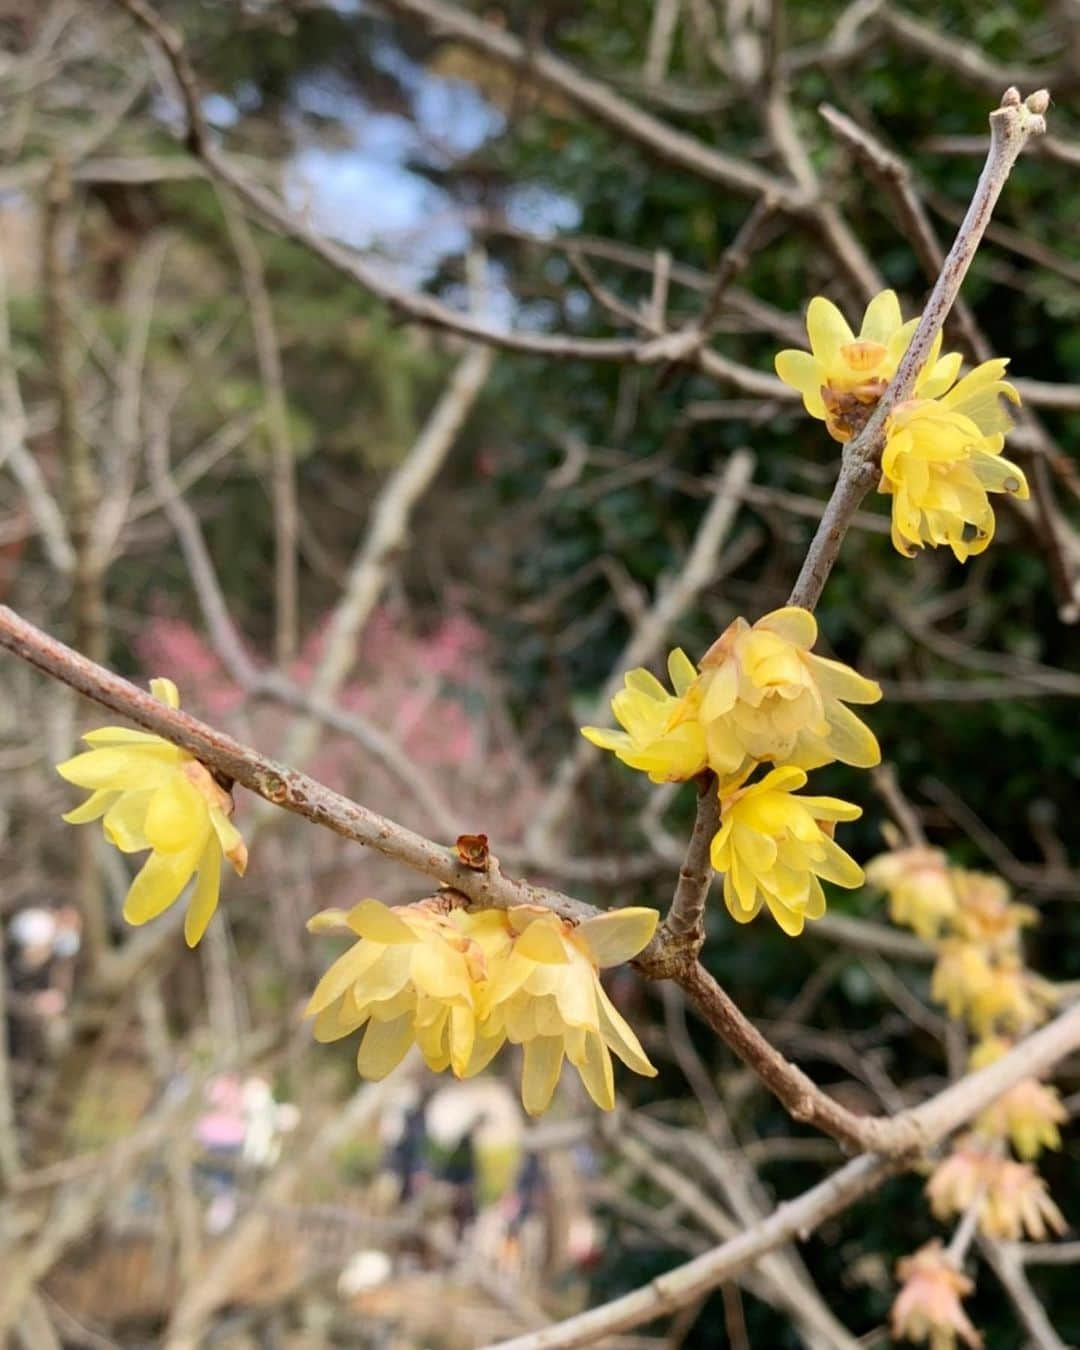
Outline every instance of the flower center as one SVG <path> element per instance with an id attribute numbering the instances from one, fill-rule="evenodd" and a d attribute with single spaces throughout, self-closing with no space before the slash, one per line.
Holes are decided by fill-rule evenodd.
<path id="1" fill-rule="evenodd" d="M 886 347 L 879 342 L 859 340 L 842 346 L 839 353 L 842 358 L 853 371 L 866 372 L 876 368 L 886 356 Z"/>

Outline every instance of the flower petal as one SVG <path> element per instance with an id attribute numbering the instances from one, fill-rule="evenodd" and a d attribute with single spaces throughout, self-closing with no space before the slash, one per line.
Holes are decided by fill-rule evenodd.
<path id="1" fill-rule="evenodd" d="M 895 292 L 888 288 L 876 295 L 869 303 L 865 311 L 859 335 L 859 340 L 887 344 L 891 336 L 902 327 L 903 323 L 899 302 Z"/>
<path id="2" fill-rule="evenodd" d="M 375 899 L 368 898 L 361 901 L 349 911 L 347 922 L 351 930 L 361 937 L 386 946 L 418 942 L 418 936 L 408 924 L 388 906 Z"/>
<path id="3" fill-rule="evenodd" d="M 854 342 L 854 336 L 849 325 L 836 305 L 824 297 L 818 296 L 811 300 L 807 310 L 806 327 L 814 356 L 826 363 L 835 358 L 841 346 Z"/>
<path id="4" fill-rule="evenodd" d="M 61 817 L 66 823 L 75 824 L 89 823 L 100 818 L 105 814 L 118 798 L 119 794 L 114 790 L 97 790 L 79 806 L 66 813 Z"/>
<path id="5" fill-rule="evenodd" d="M 185 918 L 184 935 L 188 946 L 194 948 L 203 936 L 218 904 L 220 889 L 222 853 L 217 839 L 212 837 L 206 844 L 198 865 L 198 878 L 187 907 Z"/>
<path id="6" fill-rule="evenodd" d="M 152 853 L 134 880 L 125 900 L 123 915 L 128 923 L 138 926 L 158 916 L 176 900 L 192 876 L 205 843 L 205 838 L 183 850 L 171 853 Z"/>
<path id="7" fill-rule="evenodd" d="M 797 647 L 807 650 L 813 646 L 818 636 L 818 626 L 813 614 L 807 610 L 796 606 L 787 606 L 766 614 L 753 625 L 755 630 L 763 629 L 776 634 Z"/>
<path id="8" fill-rule="evenodd" d="M 407 1013 L 393 1020 L 384 1022 L 370 1021 L 357 1055 L 357 1069 L 361 1077 L 373 1081 L 381 1081 L 401 1063 L 414 1041 L 412 1013 Z"/>
<path id="9" fill-rule="evenodd" d="M 170 679 L 166 677 L 158 677 L 150 680 L 150 688 L 154 697 L 172 709 L 177 709 L 180 705 L 180 698 L 176 684 Z"/>
<path id="10" fill-rule="evenodd" d="M 524 1108 L 528 1114 L 533 1116 L 541 1114 L 549 1105 L 560 1075 L 564 1054 L 564 1043 L 561 1037 L 538 1036 L 524 1043 L 524 1065 L 522 1079 L 522 1099 Z"/>
<path id="11" fill-rule="evenodd" d="M 121 790 L 151 788 L 159 785 L 175 772 L 176 765 L 183 753 L 163 742 L 161 746 L 141 746 L 137 748 L 107 747 L 84 752 L 56 765 L 57 772 L 67 781 L 84 788 Z"/>
<path id="12" fill-rule="evenodd" d="M 659 921 L 657 910 L 641 907 L 629 907 L 602 914 L 581 923 L 573 933 L 573 938 L 584 945 L 594 964 L 602 968 L 622 963 L 636 956 L 651 940 Z"/>

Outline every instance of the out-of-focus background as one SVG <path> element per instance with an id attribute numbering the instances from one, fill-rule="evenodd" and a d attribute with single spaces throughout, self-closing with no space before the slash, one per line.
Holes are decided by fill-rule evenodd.
<path id="1" fill-rule="evenodd" d="M 189 710 L 425 834 L 485 833 L 506 867 L 598 903 L 667 905 L 694 796 L 653 787 L 579 740 L 613 673 L 681 644 L 696 657 L 731 620 L 783 604 L 834 475 L 838 447 L 770 382 L 774 351 L 802 343 L 805 302 L 824 292 L 857 319 L 878 272 L 914 314 L 969 198 L 985 149 L 987 113 L 1009 83 L 1052 89 L 1051 133 L 1014 171 L 947 341 L 1008 356 L 1032 415 L 1010 443 L 1035 488 L 1028 511 L 998 505 L 998 540 L 963 568 L 943 549 L 906 562 L 891 549 L 882 499 L 869 498 L 818 610 L 825 648 L 885 686 L 870 720 L 927 834 L 960 862 L 999 871 L 1039 913 L 1028 962 L 1054 982 L 1080 979 L 1076 818 L 1080 389 L 1079 10 L 1074 2 L 802 3 L 737 0 L 476 4 L 177 0 L 159 9 L 184 35 L 212 145 L 288 213 L 277 229 L 209 177 L 178 140 L 184 109 L 165 64 L 116 3 L 1 0 L 0 22 L 0 600 L 136 680 L 171 675 Z M 102 716 L 7 656 L 0 673 L 2 1281 L 19 1291 L 9 1328 L 22 1345 L 470 1347 L 526 1330 L 637 1286 L 821 1178 L 840 1156 L 832 1143 L 796 1125 L 667 990 L 619 969 L 609 987 L 661 1072 L 650 1082 L 619 1074 L 619 1115 L 601 1120 L 574 1080 L 539 1124 L 522 1116 L 511 1053 L 465 1085 L 408 1064 L 383 1085 L 356 1082 L 353 1042 L 316 1046 L 300 1016 L 307 993 L 341 945 L 303 929 L 323 906 L 420 898 L 424 879 L 237 793 L 252 862 L 193 954 L 172 914 L 136 934 L 119 921 L 129 862 L 58 819 L 77 799 L 51 769 Z M 776 1044 L 854 1110 L 893 1111 L 942 1087 L 963 1051 L 928 993 L 928 967 L 870 891 L 830 894 L 831 923 L 789 941 L 765 918 L 739 929 L 713 901 L 705 962 Z M 801 1255 L 824 1302 L 863 1344 L 883 1344 L 896 1260 L 939 1231 L 909 1174 L 810 1237 Z M 828 1345 L 763 1267 L 668 1320 L 609 1343 L 663 1347 Z M 832 766 L 819 785 L 866 808 L 845 842 L 863 860 L 879 851 L 888 810 L 859 773 Z M 501 350 L 413 320 L 419 294 L 544 349 Z M 1004 1290 L 985 1272 L 969 1307 L 992 1348 L 1029 1344 Z M 1065 1344 L 1080 1339 L 1080 1310 L 1067 1264 L 1028 1270 Z M 724 255 L 751 213 L 760 174 L 806 196 L 757 220 L 744 260 Z M 1041 1168 L 1068 1219 L 1080 1219 L 1075 1140 Z M 713 361 L 691 340 L 658 353 L 650 343 L 700 324 Z M 823 103 L 853 119 L 872 143 L 862 154 Z M 1059 1079 L 1069 1108 L 1080 1107 L 1080 1074 Z"/>

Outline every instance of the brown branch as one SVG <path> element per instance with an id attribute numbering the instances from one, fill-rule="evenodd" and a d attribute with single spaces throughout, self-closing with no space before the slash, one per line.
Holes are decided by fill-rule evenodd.
<path id="1" fill-rule="evenodd" d="M 482 318 L 453 309 L 435 297 L 396 285 L 377 264 L 369 263 L 353 251 L 323 236 L 303 219 L 291 212 L 277 195 L 250 179 L 233 160 L 219 152 L 205 124 L 197 80 L 179 34 L 144 0 L 112 0 L 145 29 L 166 58 L 175 79 L 187 119 L 186 145 L 216 182 L 227 189 L 268 226 L 307 248 L 310 252 L 408 320 L 433 326 L 499 349 L 554 358 L 646 364 L 667 359 L 636 338 L 581 338 L 568 334 L 545 334 L 498 328 Z M 781 396 L 784 386 L 772 376 L 735 362 L 710 348 L 702 348 L 693 359 L 696 366 L 711 377 L 751 393 Z M 756 192 L 773 191 L 775 181 L 749 168 Z M 701 146 L 706 158 L 718 154 Z M 782 183 L 773 194 L 780 201 Z M 700 144 L 685 136 L 692 147 Z"/>
<path id="2" fill-rule="evenodd" d="M 845 448 L 836 485 L 793 588 L 789 603 L 813 610 L 838 556 L 853 514 L 877 481 L 887 420 L 892 409 L 911 394 L 916 378 L 953 304 L 1008 176 L 1029 138 L 1045 131 L 1044 113 L 1050 96 L 1040 90 L 1022 103 L 1018 90 L 1008 89 L 990 118 L 991 138 L 986 163 L 961 226 L 923 310 L 921 320 L 894 377 L 880 399 L 866 427 Z"/>

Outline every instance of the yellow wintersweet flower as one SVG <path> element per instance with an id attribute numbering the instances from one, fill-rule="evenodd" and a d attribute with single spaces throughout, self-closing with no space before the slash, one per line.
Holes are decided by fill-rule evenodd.
<path id="1" fill-rule="evenodd" d="M 483 1028 L 486 1036 L 503 1037 L 523 1047 L 522 1099 L 526 1112 L 535 1116 L 547 1108 L 561 1073 L 564 1057 L 576 1068 L 592 1100 L 604 1110 L 614 1107 L 614 1085 L 611 1052 L 638 1075 L 656 1075 L 634 1032 L 608 998 L 599 979 L 599 969 L 627 961 L 644 949 L 655 931 L 659 915 L 654 910 L 634 907 L 612 911 L 575 925 L 540 907 L 518 906 L 505 915 L 514 936 L 509 956 L 493 976 Z"/>
<path id="2" fill-rule="evenodd" d="M 988 1143 L 972 1134 L 967 1134 L 957 1139 L 950 1152 L 934 1169 L 925 1188 L 932 1212 L 938 1220 L 946 1221 L 955 1215 L 965 1213 L 987 1186 L 999 1160 Z"/>
<path id="3" fill-rule="evenodd" d="M 1009 887 L 1005 881 L 995 875 L 952 867 L 950 877 L 957 905 L 952 924 L 957 934 L 970 941 L 980 943 L 990 951 L 1011 953 L 1019 950 L 1022 929 L 1038 922 L 1038 913 L 1032 907 L 1011 902 Z"/>
<path id="4" fill-rule="evenodd" d="M 924 941 L 933 941 L 956 912 L 957 904 L 946 856 L 941 850 L 922 846 L 895 850 L 873 859 L 866 867 L 866 876 L 869 884 L 885 892 L 888 896 L 890 917 L 894 923 L 912 928 Z"/>
<path id="5" fill-rule="evenodd" d="M 931 1350 L 953 1350 L 959 1337 L 970 1350 L 982 1350 L 982 1338 L 964 1311 L 961 1300 L 973 1291 L 973 1282 L 961 1272 L 943 1249 L 940 1240 L 935 1239 L 897 1263 L 897 1274 L 902 1286 L 893 1304 L 890 1319 L 891 1336 L 895 1340 L 905 1339 L 916 1343 L 928 1340 Z"/>
<path id="6" fill-rule="evenodd" d="M 802 932 L 805 920 L 821 918 L 827 905 L 819 877 L 846 888 L 856 888 L 864 882 L 863 869 L 832 840 L 832 822 L 857 819 L 862 813 L 858 806 L 830 797 L 798 797 L 793 792 L 806 784 L 807 774 L 800 768 L 785 766 L 770 771 L 764 778 L 721 799 L 721 825 L 711 844 L 712 867 L 724 875 L 724 900 L 733 918 L 742 924 L 751 921 L 765 904 L 783 931 L 792 937 Z"/>
<path id="7" fill-rule="evenodd" d="M 978 1036 L 985 1036 L 993 1030 L 1022 1030 L 1040 1021 L 1043 1013 L 1037 986 L 1016 954 L 1005 953 L 992 960 L 984 947 L 960 937 L 952 937 L 940 942 L 931 982 L 931 997 L 944 1005 L 951 1017 L 965 1019 Z"/>
<path id="8" fill-rule="evenodd" d="M 1060 1125 L 1068 1119 L 1068 1114 L 1057 1090 L 1033 1077 L 1022 1079 L 981 1113 L 975 1122 L 978 1133 L 995 1138 L 1009 1138 L 1017 1155 L 1026 1162 L 1035 1159 L 1044 1148 L 1055 1150 L 1061 1147 Z M 996 1061 L 1011 1048 L 1009 1042 L 997 1037 L 989 1037 L 978 1045 L 969 1057 L 970 1068 L 974 1071 Z"/>
<path id="9" fill-rule="evenodd" d="M 918 324 L 918 317 L 904 324 L 896 294 L 888 289 L 870 300 L 857 338 L 837 307 L 824 297 L 814 297 L 808 308 L 806 322 L 812 352 L 790 349 L 777 353 L 774 366 L 780 379 L 801 393 L 808 414 L 824 422 L 831 437 L 845 443 L 864 426 L 888 383 L 893 378 Z M 939 359 L 941 336 L 939 332 L 915 385 L 916 395 L 934 399 L 954 382 L 961 364 L 961 355 L 953 353 Z"/>
<path id="10" fill-rule="evenodd" d="M 357 1070 L 364 1079 L 380 1080 L 395 1069 L 415 1042 L 435 1073 L 450 1067 L 458 1078 L 478 1073 L 496 1053 L 505 1037 L 491 1038 L 478 1030 L 478 990 L 487 977 L 489 955 L 498 958 L 500 917 L 496 912 L 473 915 L 438 896 L 414 904 L 391 909 L 375 899 L 365 899 L 347 912 L 330 910 L 315 916 L 307 927 L 316 933 L 346 926 L 360 939 L 330 966 L 316 987 L 305 1013 L 315 1017 L 314 1034 L 318 1041 L 334 1041 L 367 1026 L 357 1057 Z M 501 946 L 510 946 L 508 934 Z"/>
<path id="11" fill-rule="evenodd" d="M 62 816 L 67 823 L 82 824 L 102 818 L 105 837 L 125 854 L 152 850 L 128 891 L 123 912 L 126 921 L 136 926 L 154 919 L 174 902 L 194 875 L 198 877 L 186 911 L 184 933 L 189 947 L 199 942 L 218 904 L 223 855 L 242 876 L 247 866 L 247 848 L 229 818 L 234 808 L 230 795 L 219 786 L 206 767 L 188 753 L 156 735 L 121 727 L 103 727 L 82 736 L 92 748 L 56 766 L 58 773 L 70 783 L 93 791 L 85 803 Z M 150 686 L 155 698 L 173 708 L 179 707 L 179 694 L 171 679 L 154 679 Z"/>
<path id="12" fill-rule="evenodd" d="M 809 769 L 837 760 L 860 768 L 880 763 L 880 750 L 873 733 L 844 703 L 869 704 L 881 698 L 880 686 L 843 664 L 810 652 L 819 634 L 815 617 L 805 609 L 788 606 L 765 615 L 751 626 L 742 618 L 735 619 L 702 658 L 700 678 L 687 692 L 683 716 L 694 716 L 703 728 L 709 765 L 723 781 L 747 772 L 754 762 L 767 760 Z"/>
<path id="13" fill-rule="evenodd" d="M 1021 468 L 1002 456 L 1004 434 L 1012 424 L 1000 400 L 1020 401 L 1016 389 L 1001 378 L 1008 362 L 999 358 L 979 365 L 939 399 L 917 397 L 896 407 L 887 423 L 880 490 L 892 496 L 892 540 L 899 553 L 911 558 L 918 547 L 948 545 L 960 562 L 985 550 L 993 537 L 996 519 L 987 494 L 1005 492 L 1025 500 L 1030 493 Z"/>
<path id="14" fill-rule="evenodd" d="M 675 649 L 668 658 L 668 670 L 676 693 L 673 697 L 650 672 L 641 667 L 624 675 L 625 687 L 613 696 L 611 707 L 616 719 L 625 730 L 620 731 L 592 726 L 582 727 L 582 734 L 596 746 L 612 750 L 621 761 L 630 767 L 648 773 L 651 780 L 657 783 L 688 780 L 706 767 L 704 734 L 687 707 L 685 696 L 698 674 L 693 664 L 681 649 Z"/>
<path id="15" fill-rule="evenodd" d="M 1049 1195 L 1046 1182 L 1030 1164 L 999 1158 L 991 1170 L 985 1199 L 980 1214 L 980 1229 L 987 1237 L 1008 1241 L 1019 1241 L 1026 1237 L 1034 1241 L 1045 1241 L 1052 1235 L 1061 1235 L 1068 1226 L 1064 1216 Z"/>

